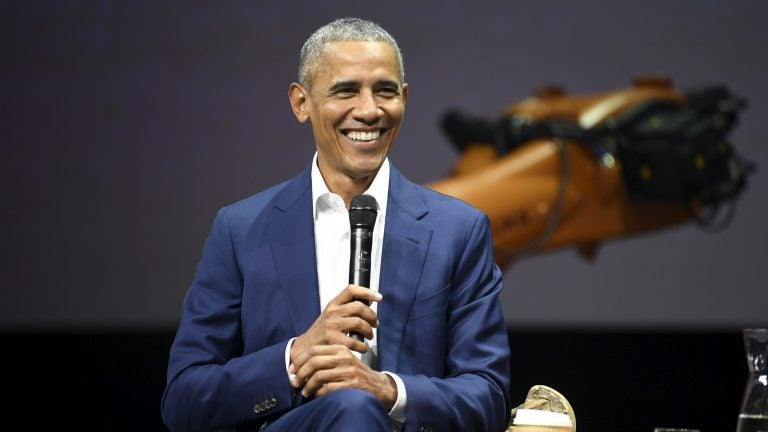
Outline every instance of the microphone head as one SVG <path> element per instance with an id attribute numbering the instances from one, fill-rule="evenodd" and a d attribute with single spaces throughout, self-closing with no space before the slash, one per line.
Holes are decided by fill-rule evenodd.
<path id="1" fill-rule="evenodd" d="M 378 211 L 378 204 L 375 198 L 369 195 L 358 195 L 353 198 L 350 205 L 349 214 L 350 224 L 352 228 L 359 227 L 365 227 L 372 230 L 374 226 Z"/>

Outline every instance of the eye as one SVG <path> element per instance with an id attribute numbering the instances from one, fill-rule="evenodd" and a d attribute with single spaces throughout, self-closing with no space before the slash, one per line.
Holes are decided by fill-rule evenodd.
<path id="1" fill-rule="evenodd" d="M 389 98 L 395 97 L 399 95 L 399 89 L 395 87 L 384 87 L 377 90 L 377 94 L 384 97 Z"/>
<path id="2" fill-rule="evenodd" d="M 342 98 L 347 98 L 352 97 L 356 94 L 356 90 L 353 88 L 338 88 L 332 92 L 333 96 L 334 96 Z"/>

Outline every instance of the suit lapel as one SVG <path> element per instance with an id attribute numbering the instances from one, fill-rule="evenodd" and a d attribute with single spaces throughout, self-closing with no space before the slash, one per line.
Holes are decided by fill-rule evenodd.
<path id="1" fill-rule="evenodd" d="M 312 211 L 310 169 L 306 170 L 289 182 L 276 198 L 271 209 L 268 225 L 268 237 L 282 289 L 288 303 L 292 324 L 297 335 L 305 332 L 312 324 L 320 312 L 314 234 L 314 227 Z"/>
<path id="2" fill-rule="evenodd" d="M 378 309 L 379 319 L 381 323 L 377 332 L 381 370 L 396 371 L 402 338 L 421 277 L 432 232 L 420 219 L 427 213 L 427 208 L 417 192 L 414 185 L 407 180 L 395 169 L 391 167 L 381 272 L 379 289 L 384 298 Z"/>

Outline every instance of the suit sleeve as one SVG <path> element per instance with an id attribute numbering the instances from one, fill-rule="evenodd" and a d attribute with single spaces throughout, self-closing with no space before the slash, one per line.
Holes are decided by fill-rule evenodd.
<path id="1" fill-rule="evenodd" d="M 448 347 L 444 377 L 439 378 L 420 375 L 400 375 L 406 385 L 407 401 L 405 431 L 416 431 L 426 429 L 445 431 L 474 430 L 491 431 L 502 431 L 506 429 L 509 419 L 511 404 L 509 394 L 509 342 L 499 299 L 502 282 L 501 270 L 493 263 L 492 242 L 487 217 L 480 213 L 468 233 L 463 250 L 458 252 L 459 257 L 451 282 L 451 294 L 446 331 Z"/>
<path id="2" fill-rule="evenodd" d="M 284 354 L 287 340 L 243 356 L 241 305 L 243 282 L 236 258 L 225 207 L 217 213 L 193 282 L 184 300 L 182 319 L 170 353 L 167 383 L 162 402 L 163 419 L 172 431 L 193 431 L 212 430 L 230 425 L 256 420 L 291 407 L 291 389 L 285 369 Z"/>

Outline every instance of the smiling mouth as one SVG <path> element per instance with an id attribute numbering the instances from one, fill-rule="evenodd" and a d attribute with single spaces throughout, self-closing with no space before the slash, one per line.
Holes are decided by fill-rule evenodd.
<path id="1" fill-rule="evenodd" d="M 355 131 L 351 130 L 343 131 L 341 132 L 348 138 L 355 141 L 364 141 L 362 142 L 377 140 L 380 136 L 380 135 L 386 131 L 385 129 L 375 129 L 377 130 L 365 131 Z"/>

